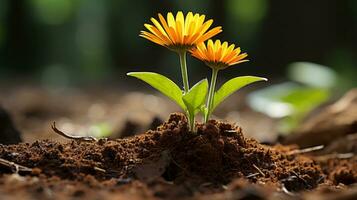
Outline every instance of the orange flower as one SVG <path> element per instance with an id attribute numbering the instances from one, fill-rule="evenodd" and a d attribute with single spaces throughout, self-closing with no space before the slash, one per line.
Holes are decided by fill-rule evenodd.
<path id="1" fill-rule="evenodd" d="M 178 51 L 179 50 L 190 50 L 196 47 L 196 45 L 205 41 L 223 31 L 220 26 L 214 28 L 208 31 L 214 20 L 211 19 L 205 22 L 205 15 L 194 14 L 190 11 L 185 18 L 183 14 L 180 10 L 176 15 L 176 20 L 170 11 L 167 15 L 167 20 L 160 14 L 158 14 L 159 20 L 158 22 L 155 18 L 151 18 L 153 25 L 149 24 L 144 24 L 148 31 L 141 31 L 140 36 L 145 38 L 153 42 L 166 47 L 172 50 Z"/>
<path id="2" fill-rule="evenodd" d="M 236 49 L 234 43 L 229 46 L 227 42 L 223 42 L 223 45 L 220 40 L 216 40 L 214 43 L 212 40 L 208 40 L 207 45 L 207 46 L 203 43 L 198 44 L 196 49 L 191 50 L 192 56 L 193 56 L 204 62 L 210 67 L 216 69 L 224 69 L 232 65 L 233 65 L 248 61 L 248 60 L 244 59 L 249 55 L 246 53 L 241 53 L 241 50 L 238 46 Z"/>

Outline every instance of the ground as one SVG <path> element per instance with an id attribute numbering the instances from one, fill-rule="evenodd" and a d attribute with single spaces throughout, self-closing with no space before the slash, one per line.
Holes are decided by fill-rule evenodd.
<path id="1" fill-rule="evenodd" d="M 349 124 L 344 119 L 343 129 L 336 129 L 339 135 L 329 141 L 324 137 L 324 146 L 318 145 L 318 140 L 311 141 L 311 134 L 318 135 L 317 126 L 312 131 L 308 131 L 309 122 L 292 137 L 280 138 L 284 145 L 277 143 L 262 144 L 237 123 L 213 119 L 206 124 L 197 123 L 197 131 L 189 133 L 185 116 L 179 113 L 172 113 L 164 123 L 153 115 L 149 121 L 156 121 L 139 134 L 129 134 L 124 138 L 107 138 L 99 139 L 88 137 L 65 138 L 61 128 L 53 126 L 50 135 L 57 139 L 42 139 L 42 134 L 35 140 L 26 140 L 18 144 L 0 144 L 0 199 L 319 199 L 355 199 L 357 195 L 357 165 L 355 127 L 353 119 Z M 23 132 L 25 126 L 20 126 L 20 132 L 16 128 L 17 120 L 13 123 L 9 114 L 5 110 L 2 115 L 3 129 L 12 134 Z M 354 117 L 350 109 L 340 109 L 332 112 L 334 117 L 345 116 Z M 313 119 L 318 120 L 320 125 L 332 125 L 318 114 Z M 122 133 L 138 125 L 124 125 Z M 47 126 L 52 123 L 47 116 Z M 38 111 L 29 114 L 38 116 Z M 15 137 L 14 143 L 22 138 Z M 295 145 L 292 141 L 296 141 L 301 146 Z M 329 112 L 320 112 L 324 115 Z M 326 127 L 320 129 L 325 131 Z"/>

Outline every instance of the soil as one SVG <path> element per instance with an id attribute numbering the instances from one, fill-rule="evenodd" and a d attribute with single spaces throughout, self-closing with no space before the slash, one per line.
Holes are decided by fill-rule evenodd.
<path id="1" fill-rule="evenodd" d="M 312 199 L 317 192 L 321 196 L 332 191 L 339 191 L 343 196 L 345 191 L 356 191 L 351 189 L 357 182 L 357 157 L 353 155 L 344 157 L 332 156 L 328 157 L 302 154 L 297 150 L 298 146 L 285 146 L 279 145 L 271 146 L 263 145 L 253 139 L 246 138 L 241 128 L 233 124 L 212 120 L 205 124 L 197 124 L 197 133 L 188 132 L 186 117 L 180 113 L 170 115 L 170 119 L 154 130 L 150 130 L 139 135 L 120 139 L 101 139 L 97 141 L 87 142 L 72 141 L 65 143 L 48 140 L 41 140 L 31 143 L 22 143 L 15 145 L 0 145 L 0 158 L 31 169 L 13 173 L 15 169 L 5 165 L 0 165 L 0 199 L 58 199 L 278 199 Z"/>

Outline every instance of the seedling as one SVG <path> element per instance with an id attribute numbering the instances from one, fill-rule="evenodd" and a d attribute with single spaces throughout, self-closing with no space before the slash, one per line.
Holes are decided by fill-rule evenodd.
<path id="1" fill-rule="evenodd" d="M 247 54 L 241 52 L 240 48 L 235 48 L 234 44 L 228 46 L 227 42 L 222 43 L 218 40 L 214 43 L 209 39 L 221 32 L 222 28 L 219 26 L 209 30 L 213 22 L 212 19 L 205 21 L 205 15 L 195 14 L 189 12 L 185 17 L 182 12 L 177 12 L 176 19 L 170 11 L 166 19 L 159 13 L 159 21 L 154 18 L 150 18 L 153 24 L 144 24 L 148 31 L 141 31 L 140 36 L 169 49 L 175 52 L 179 55 L 183 86 L 183 90 L 170 79 L 160 74 L 152 72 L 131 72 L 126 75 L 135 77 L 144 81 L 168 97 L 180 106 L 186 114 L 189 124 L 190 131 L 195 132 L 195 117 L 199 112 L 203 113 L 205 122 L 207 122 L 214 109 L 226 98 L 234 92 L 246 85 L 258 81 L 266 80 L 265 78 L 250 76 L 236 77 L 226 82 L 219 90 L 215 91 L 215 87 L 218 71 L 233 65 L 248 61 L 246 60 Z M 190 89 L 186 61 L 186 55 L 188 51 L 195 57 L 201 60 L 212 69 L 212 76 L 210 84 L 206 78 L 197 83 Z M 207 47 L 204 42 L 208 40 Z"/>

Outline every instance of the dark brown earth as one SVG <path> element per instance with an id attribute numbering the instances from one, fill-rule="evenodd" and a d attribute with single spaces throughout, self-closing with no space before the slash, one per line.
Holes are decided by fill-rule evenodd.
<path id="1" fill-rule="evenodd" d="M 197 124 L 197 133 L 188 133 L 186 118 L 181 114 L 172 114 L 167 122 L 157 128 L 137 136 L 113 140 L 102 139 L 92 142 L 80 142 L 74 141 L 63 143 L 47 140 L 37 141 L 31 144 L 23 143 L 16 145 L 0 145 L 0 158 L 33 169 L 29 172 L 20 170 L 18 175 L 11 167 L 3 165 L 0 168 L 0 199 L 144 199 L 278 199 L 312 199 L 316 193 L 323 195 L 333 191 L 337 194 L 345 195 L 344 191 L 357 191 L 348 188 L 353 188 L 357 181 L 357 156 L 340 157 L 313 156 L 303 155 L 297 150 L 297 146 L 268 146 L 260 144 L 256 140 L 245 138 L 241 128 L 235 125 L 212 120 L 206 124 Z"/>

